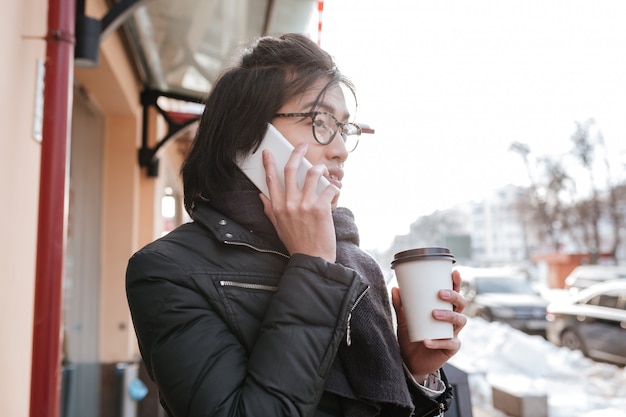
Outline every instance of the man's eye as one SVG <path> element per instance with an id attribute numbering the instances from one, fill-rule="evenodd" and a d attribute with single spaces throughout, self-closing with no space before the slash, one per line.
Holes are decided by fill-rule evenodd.
<path id="1" fill-rule="evenodd" d="M 317 119 L 313 121 L 313 125 L 317 128 L 322 128 L 326 126 L 324 121 L 319 119 Z"/>

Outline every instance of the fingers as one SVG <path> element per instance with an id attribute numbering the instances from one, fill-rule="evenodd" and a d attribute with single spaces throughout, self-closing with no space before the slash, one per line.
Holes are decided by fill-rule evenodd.
<path id="1" fill-rule="evenodd" d="M 452 323 L 455 337 L 457 336 L 460 331 L 467 323 L 467 318 L 465 315 L 461 314 L 465 308 L 466 304 L 466 299 L 456 291 L 446 290 L 441 290 L 439 293 L 439 298 L 452 304 L 452 311 L 448 310 L 433 310 L 433 318 L 442 321 Z M 460 282 L 460 275 L 456 274 L 453 274 L 453 280 L 456 279 Z"/>
<path id="2" fill-rule="evenodd" d="M 273 199 L 280 198 L 284 193 L 279 176 L 277 170 L 274 157 L 271 152 L 267 150 L 263 150 L 262 154 L 264 169 L 265 167 L 266 181 L 267 185 L 270 196 Z M 268 208 L 267 207 L 264 201 L 264 207 Z"/>
<path id="3" fill-rule="evenodd" d="M 287 162 L 283 168 L 276 167 L 276 161 L 273 154 L 268 150 L 263 150 L 263 160 L 266 176 L 266 181 L 270 195 L 271 201 L 282 201 L 288 195 L 299 196 L 300 188 L 298 177 L 298 172 L 309 146 L 304 142 L 297 145 L 292 152 Z M 310 169 L 306 176 L 318 178 L 323 174 L 324 166 L 318 166 Z"/>
<path id="4" fill-rule="evenodd" d="M 452 323 L 454 327 L 455 335 L 465 326 L 467 319 L 462 313 L 466 305 L 466 301 L 465 298 L 455 291 L 447 290 L 439 290 L 439 297 L 453 306 L 452 311 L 448 310 L 443 310 L 437 309 L 432 312 L 434 319 Z M 398 324 L 403 323 L 405 319 L 399 287 L 394 287 L 391 292 L 392 298 L 392 303 L 397 315 Z"/>
<path id="5" fill-rule="evenodd" d="M 295 148 L 286 165 L 284 170 L 285 184 L 285 190 L 288 195 L 299 196 L 303 199 L 313 201 L 318 200 L 317 187 L 321 177 L 328 174 L 328 168 L 322 164 L 313 166 L 307 170 L 304 178 L 300 178 L 303 161 L 309 146 L 305 143 L 301 143 Z M 326 188 L 319 197 L 329 202 L 334 199 L 339 190 L 335 186 Z"/>
<path id="6" fill-rule="evenodd" d="M 308 145 L 304 142 L 297 145 L 292 152 L 281 173 L 277 170 L 281 168 L 276 167 L 275 160 L 271 152 L 263 150 L 263 158 L 266 175 L 266 180 L 271 198 L 271 200 L 284 200 L 287 198 L 298 201 L 307 200 L 312 202 L 319 199 L 333 203 L 336 203 L 339 196 L 339 189 L 334 186 L 327 186 L 319 196 L 317 193 L 318 184 L 321 177 L 328 175 L 328 168 L 322 164 L 313 166 L 307 170 L 304 178 L 301 178 L 301 172 L 306 153 L 308 149 Z"/>
<path id="7" fill-rule="evenodd" d="M 454 290 L 453 291 L 449 290 L 439 290 L 439 298 L 447 302 L 451 303 L 453 307 L 452 306 L 453 311 L 460 313 L 464 311 L 467 303 L 466 299 L 458 292 Z"/>
<path id="8" fill-rule="evenodd" d="M 427 348 L 433 350 L 439 350 L 443 352 L 447 352 L 447 355 L 451 357 L 459 351 L 461 346 L 461 343 L 457 336 L 450 339 L 427 339 L 423 341 L 423 345 Z"/>
<path id="9" fill-rule="evenodd" d="M 455 312 L 447 310 L 433 310 L 433 318 L 440 321 L 452 323 L 454 330 L 455 337 L 461 329 L 465 326 L 467 322 L 467 318 L 465 315 Z"/>
<path id="10" fill-rule="evenodd" d="M 447 293 L 442 291 L 439 296 L 444 300 L 450 302 L 453 306 L 453 311 L 461 313 L 465 308 L 467 303 L 463 296 L 459 294 L 462 282 L 462 279 L 459 271 L 455 269 L 452 273 L 453 294 Z"/>
<path id="11" fill-rule="evenodd" d="M 289 195 L 294 195 L 293 193 L 301 189 L 298 180 L 298 172 L 308 148 L 307 143 L 300 143 L 295 147 L 284 168 L 285 186 L 285 192 Z"/>
<path id="12" fill-rule="evenodd" d="M 399 324 L 404 321 L 404 315 L 400 293 L 400 291 L 398 287 L 393 287 L 391 291 L 392 298 L 392 302 L 396 315 L 398 323 Z"/>
<path id="13" fill-rule="evenodd" d="M 462 314 L 447 310 L 433 310 L 433 317 L 437 320 L 448 322 L 452 324 L 454 337 L 447 339 L 428 339 L 423 341 L 424 346 L 429 349 L 445 351 L 451 356 L 455 354 L 460 349 L 461 343 L 458 337 L 459 333 L 467 323 L 467 317 Z"/>
<path id="14" fill-rule="evenodd" d="M 460 290 L 462 281 L 460 273 L 458 270 L 454 270 L 452 273 L 453 289 L 454 291 L 459 292 Z"/>
<path id="15" fill-rule="evenodd" d="M 303 159 L 308 146 L 304 143 L 297 146 L 292 153 L 284 169 L 284 189 L 281 183 L 281 172 L 277 171 L 274 156 L 267 150 L 263 150 L 263 159 L 270 198 L 261 197 L 264 207 L 264 211 L 274 226 L 280 239 L 291 254 L 298 253 L 321 257 L 329 262 L 334 263 L 336 259 L 336 242 L 331 203 L 339 189 L 335 187 L 327 187 L 321 195 L 317 196 L 316 189 L 317 183 L 320 177 L 327 168 L 323 165 L 314 167 L 307 172 L 303 189 L 298 185 L 298 170 L 302 168 Z"/>
<path id="16" fill-rule="evenodd" d="M 320 198 L 327 202 L 329 198 L 332 204 L 336 204 L 340 193 L 340 189 L 332 184 L 330 184 L 326 181 L 322 182 L 322 177 L 329 177 L 329 172 L 328 167 L 322 164 L 312 166 L 307 172 L 305 182 L 303 186 L 303 190 L 305 194 L 305 197 L 309 197 L 315 199 Z"/>
<path id="17" fill-rule="evenodd" d="M 399 288 L 397 287 L 393 287 L 391 291 L 393 305 L 396 310 L 400 308 L 401 308 L 402 304 L 401 303 Z"/>

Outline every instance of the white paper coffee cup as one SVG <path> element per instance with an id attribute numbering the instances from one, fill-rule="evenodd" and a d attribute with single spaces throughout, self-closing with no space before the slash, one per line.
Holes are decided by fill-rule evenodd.
<path id="1" fill-rule="evenodd" d="M 451 310 L 453 305 L 438 298 L 438 292 L 443 289 L 452 289 L 451 267 L 455 261 L 454 257 L 447 248 L 437 247 L 427 247 L 403 251 L 395 254 L 391 266 L 395 271 L 401 296 L 408 329 L 409 337 L 412 342 L 428 339 L 444 339 L 453 337 L 453 325 L 448 322 L 437 321 L 433 317 L 432 313 L 434 309 Z"/>

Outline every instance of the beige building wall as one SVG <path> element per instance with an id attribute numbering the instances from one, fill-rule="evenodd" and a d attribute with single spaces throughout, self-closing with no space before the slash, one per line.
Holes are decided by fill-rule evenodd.
<path id="1" fill-rule="evenodd" d="M 0 125 L 4 127 L 0 139 L 0 278 L 3 290 L 0 294 L 1 309 L 0 322 L 0 416 L 27 416 L 28 412 L 33 306 L 33 297 L 38 207 L 40 145 L 33 137 L 37 67 L 43 61 L 45 53 L 44 37 L 47 17 L 47 2 L 41 0 L 3 1 L 0 22 Z"/>
<path id="2" fill-rule="evenodd" d="M 29 415 L 32 329 L 36 255 L 40 157 L 41 146 L 34 136 L 38 68 L 45 58 L 48 2 L 44 0 L 5 1 L 0 19 L 0 125 L 4 126 L 0 139 L 0 276 L 3 289 L 0 293 L 0 304 L 3 312 L 0 319 L 0 416 L 25 416 Z M 164 177 L 148 178 L 138 165 L 137 156 L 142 130 L 141 86 L 124 50 L 120 36 L 114 32 L 101 45 L 99 66 L 94 69 L 75 68 L 75 82 L 103 117 L 104 136 L 102 202 L 100 224 L 101 236 L 91 236 L 101 242 L 98 347 L 99 362 L 104 364 L 138 359 L 138 355 L 135 338 L 125 297 L 124 276 L 127 261 L 132 252 L 161 234 L 160 198 L 166 185 Z M 104 0 L 87 0 L 87 16 L 102 18 L 108 9 Z M 164 135 L 164 128 L 154 115 L 150 118 L 152 141 Z"/>
<path id="3" fill-rule="evenodd" d="M 136 248 L 137 235 L 135 226 L 138 206 L 134 196 L 139 185 L 137 178 L 139 174 L 136 161 L 136 140 L 140 128 L 137 117 L 107 117 L 105 142 L 104 201 L 102 243 L 100 316 L 100 361 L 107 363 L 129 360 L 134 350 L 134 335 L 126 302 L 124 281 L 126 261 Z"/>
<path id="4" fill-rule="evenodd" d="M 127 57 L 120 36 L 115 32 L 101 43 L 98 67 L 90 69 L 75 68 L 75 83 L 83 89 L 104 116 L 104 162 L 102 225 L 101 241 L 102 245 L 99 308 L 99 359 L 102 364 L 138 360 L 138 352 L 125 294 L 125 271 L 128 258 L 138 247 L 144 216 L 151 217 L 151 213 L 142 213 L 143 198 L 150 198 L 155 181 L 146 179 L 138 164 L 137 156 L 142 130 L 142 110 L 139 99 L 141 86 Z M 87 1 L 86 14 L 91 17 L 101 19 L 108 9 L 104 1 Z"/>

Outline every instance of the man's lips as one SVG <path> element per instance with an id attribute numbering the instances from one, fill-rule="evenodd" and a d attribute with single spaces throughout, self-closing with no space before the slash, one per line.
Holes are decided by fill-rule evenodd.
<path id="1" fill-rule="evenodd" d="M 341 189 L 342 185 L 342 181 L 344 174 L 344 173 L 343 169 L 339 168 L 329 168 L 329 175 L 327 178 L 331 183 L 340 189 Z"/>

